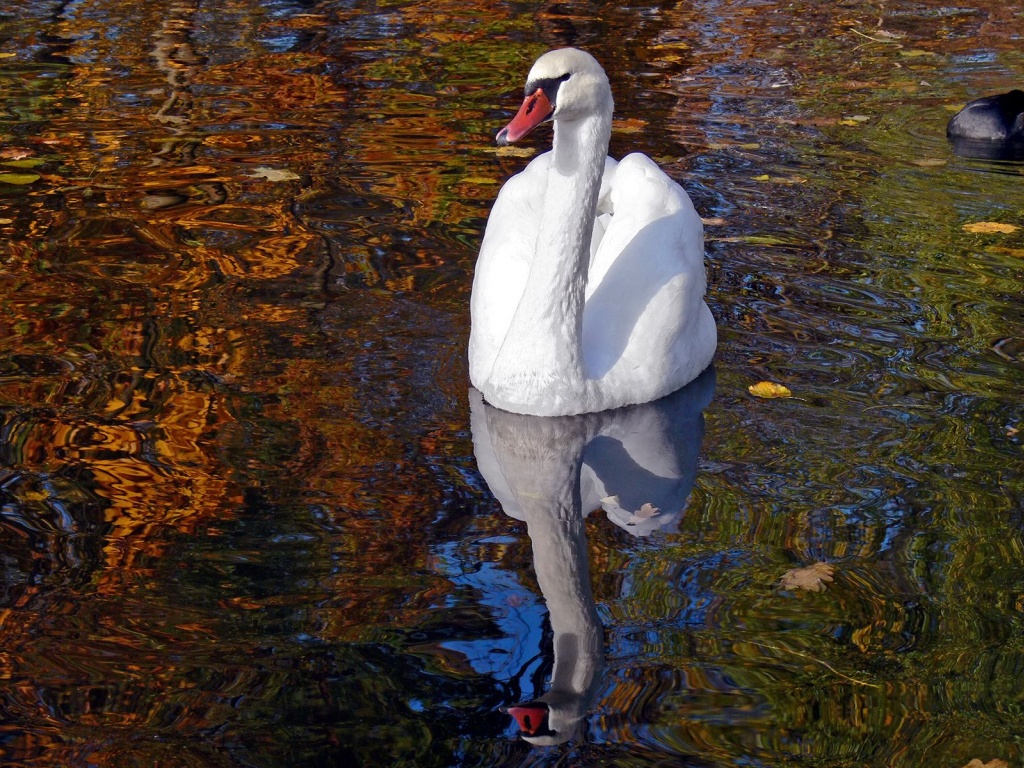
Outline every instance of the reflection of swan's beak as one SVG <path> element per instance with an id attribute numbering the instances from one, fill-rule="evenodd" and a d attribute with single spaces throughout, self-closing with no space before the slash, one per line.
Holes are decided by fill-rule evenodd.
<path id="1" fill-rule="evenodd" d="M 548 719 L 549 707 L 545 702 L 534 701 L 510 707 L 504 710 L 508 714 L 514 717 L 520 729 L 521 735 L 526 736 L 535 736 L 550 733 L 547 723 Z"/>
<path id="2" fill-rule="evenodd" d="M 534 128 L 549 117 L 555 109 L 542 89 L 538 88 L 535 92 L 525 98 L 518 112 L 511 122 L 496 135 L 496 142 L 503 146 L 516 141 L 527 135 Z"/>

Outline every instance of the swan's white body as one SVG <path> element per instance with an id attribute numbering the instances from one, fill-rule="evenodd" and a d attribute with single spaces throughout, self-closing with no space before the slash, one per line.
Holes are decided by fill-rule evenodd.
<path id="1" fill-rule="evenodd" d="M 555 124 L 554 146 L 505 183 L 490 214 L 476 269 L 471 300 L 470 379 L 491 404 L 511 412 L 545 416 L 587 413 L 655 400 L 684 386 L 708 366 L 716 348 L 715 322 L 704 300 L 703 226 L 686 192 L 643 154 L 631 154 L 618 163 L 607 156 L 613 104 L 605 72 L 590 55 L 574 49 L 561 49 L 540 57 L 529 74 L 526 100 L 516 119 L 501 133 L 513 141 L 549 115 Z M 537 98 L 547 114 L 535 112 Z"/>

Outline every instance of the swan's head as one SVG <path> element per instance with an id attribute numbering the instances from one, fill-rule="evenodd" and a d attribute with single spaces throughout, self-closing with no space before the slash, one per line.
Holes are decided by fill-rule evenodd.
<path id="1" fill-rule="evenodd" d="M 523 740 L 536 746 L 554 746 L 565 742 L 577 735 L 582 726 L 582 721 L 586 711 L 585 705 L 581 710 L 578 706 L 561 707 L 553 706 L 541 699 L 523 703 L 501 710 L 514 717 L 519 729 L 519 735 Z M 573 700 L 572 704 L 579 705 L 579 701 Z"/>
<path id="2" fill-rule="evenodd" d="M 541 123 L 550 120 L 572 120 L 612 111 L 612 96 L 605 71 L 593 56 L 579 49 L 566 48 L 551 51 L 541 56 L 532 67 L 528 76 L 523 103 L 514 119 L 497 134 L 496 141 L 502 145 L 517 141 Z"/>

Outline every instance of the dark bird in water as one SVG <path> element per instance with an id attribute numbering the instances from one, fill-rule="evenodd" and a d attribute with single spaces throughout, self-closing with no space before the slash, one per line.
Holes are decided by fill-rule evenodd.
<path id="1" fill-rule="evenodd" d="M 953 143 L 954 151 L 958 154 L 989 159 L 1024 159 L 1024 91 L 1015 89 L 1007 93 L 980 98 L 970 102 L 951 118 L 947 126 L 947 136 Z"/>

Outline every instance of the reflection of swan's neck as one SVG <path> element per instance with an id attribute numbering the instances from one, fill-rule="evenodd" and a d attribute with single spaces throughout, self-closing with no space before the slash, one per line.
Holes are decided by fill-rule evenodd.
<path id="1" fill-rule="evenodd" d="M 611 126 L 611 109 L 604 113 L 573 120 L 556 120 L 554 146 L 545 189 L 538 238 L 525 289 L 495 363 L 491 379 L 496 390 L 488 398 L 501 407 L 505 391 L 518 410 L 535 399 L 550 405 L 552 400 L 566 398 L 579 402 L 586 387 L 580 343 L 590 244 Z"/>
<path id="2" fill-rule="evenodd" d="M 527 525 L 533 546 L 536 575 L 549 611 L 549 619 L 554 635 L 554 666 L 550 690 L 541 698 L 558 711 L 558 716 L 571 720 L 582 718 L 589 703 L 588 692 L 603 664 L 603 635 L 591 587 L 583 516 L 578 508 L 564 520 L 552 512 L 527 515 Z"/>

